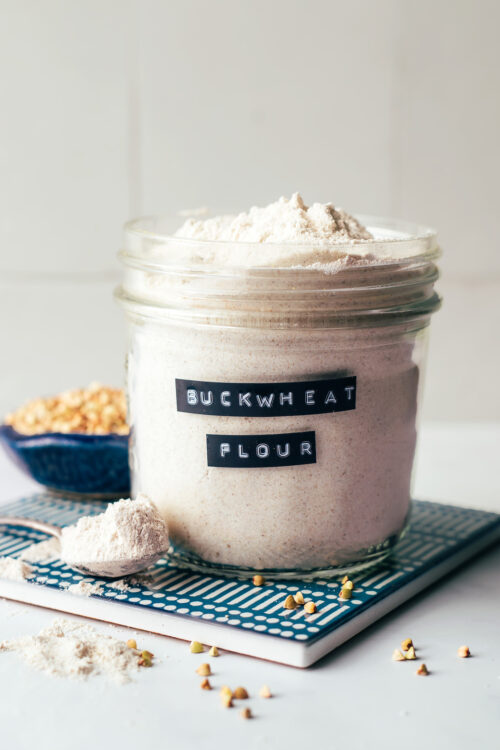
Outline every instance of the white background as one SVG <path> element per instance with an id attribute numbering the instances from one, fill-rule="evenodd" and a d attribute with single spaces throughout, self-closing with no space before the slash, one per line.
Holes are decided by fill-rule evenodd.
<path id="1" fill-rule="evenodd" d="M 122 382 L 125 336 L 124 317 L 111 298 L 120 273 L 116 259 L 123 222 L 136 215 L 209 205 L 217 210 L 239 210 L 300 189 L 308 202 L 329 200 L 354 212 L 386 215 L 433 225 L 438 229 L 444 252 L 440 289 L 445 303 L 433 321 L 423 420 L 453 424 L 424 425 L 416 473 L 416 496 L 498 510 L 497 426 L 469 424 L 500 420 L 498 386 L 500 302 L 499 203 L 500 147 L 500 3 L 487 0 L 0 0 L 0 414 L 27 398 L 100 379 L 110 383 Z M 499 547 L 386 618 L 309 671 L 301 671 L 226 654 L 217 661 L 214 683 L 245 684 L 253 693 L 267 681 L 277 697 L 268 702 L 251 701 L 257 718 L 249 723 L 218 708 L 218 695 L 200 695 L 193 658 L 184 643 L 143 635 L 140 642 L 157 654 L 158 665 L 126 688 L 50 680 L 4 653 L 0 659 L 0 684 L 10 686 L 0 702 L 3 744 L 10 749 L 108 746 L 127 748 L 321 747 L 388 748 L 498 747 L 500 682 L 498 649 Z M 0 602 L 0 638 L 38 632 L 54 615 L 42 609 Z M 411 634 L 433 674 L 424 680 L 389 659 L 394 646 Z M 0 502 L 29 490 L 26 480 L 0 455 Z M 469 643 L 475 658 L 461 661 L 454 657 L 459 643 Z"/>
<path id="2" fill-rule="evenodd" d="M 300 189 L 307 201 L 331 201 L 354 212 L 394 216 L 436 226 L 444 251 L 440 288 L 446 304 L 433 321 L 424 415 L 425 420 L 494 420 L 500 417 L 497 384 L 500 281 L 499 225 L 500 121 L 500 5 L 493 0 L 212 0 L 0 0 L 0 324 L 1 328 L 0 411 L 5 411 L 27 398 L 96 380 L 122 382 L 125 322 L 110 295 L 120 276 L 116 258 L 123 222 L 136 215 L 208 205 L 216 209 L 239 210 Z"/>

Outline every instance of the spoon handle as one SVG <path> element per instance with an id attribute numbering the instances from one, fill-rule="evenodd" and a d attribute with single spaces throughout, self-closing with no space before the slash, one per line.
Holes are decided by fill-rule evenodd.
<path id="1" fill-rule="evenodd" d="M 60 539 L 61 535 L 61 528 L 48 523 L 43 522 L 32 519 L 23 518 L 11 516 L 0 516 L 0 525 L 12 525 L 25 527 L 40 531 L 54 536 Z"/>

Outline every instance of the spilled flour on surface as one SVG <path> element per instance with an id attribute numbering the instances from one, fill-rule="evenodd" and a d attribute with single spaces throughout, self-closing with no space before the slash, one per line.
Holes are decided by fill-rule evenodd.
<path id="1" fill-rule="evenodd" d="M 129 591 L 132 587 L 123 579 L 119 579 L 117 580 L 110 580 L 107 582 L 109 587 L 116 590 L 124 592 Z"/>
<path id="2" fill-rule="evenodd" d="M 82 624 L 61 618 L 56 620 L 38 634 L 0 642 L 0 652 L 9 651 L 17 653 L 24 662 L 47 675 L 84 680 L 92 676 L 103 675 L 108 679 L 117 683 L 124 683 L 130 681 L 133 673 L 139 670 L 137 653 L 128 647 L 126 643 L 108 635 L 101 634 L 88 624 Z"/>
<path id="3" fill-rule="evenodd" d="M 30 546 L 23 550 L 19 556 L 19 559 L 34 563 L 45 562 L 49 560 L 58 558 L 60 557 L 61 549 L 59 540 L 55 537 L 51 537 L 44 541 L 30 545 Z"/>
<path id="4" fill-rule="evenodd" d="M 23 581 L 31 576 L 33 572 L 33 570 L 30 565 L 18 558 L 8 557 L 0 557 L 0 578 L 3 578 L 15 581 Z"/>
<path id="5" fill-rule="evenodd" d="M 86 581 L 80 581 L 79 583 L 73 584 L 69 584 L 68 586 L 64 586 L 69 593 L 75 594 L 81 596 L 90 596 L 93 594 L 98 594 L 102 593 L 103 589 L 103 585 L 99 582 L 94 583 Z"/>
<path id="6" fill-rule="evenodd" d="M 99 594 L 103 592 L 103 584 L 100 582 L 79 581 L 81 582 L 74 584 L 61 585 L 69 592 L 77 595 L 88 596 L 95 594 Z M 131 587 L 123 579 L 115 580 L 109 579 L 111 580 L 106 581 L 107 586 L 112 589 L 123 592 L 129 591 Z"/>

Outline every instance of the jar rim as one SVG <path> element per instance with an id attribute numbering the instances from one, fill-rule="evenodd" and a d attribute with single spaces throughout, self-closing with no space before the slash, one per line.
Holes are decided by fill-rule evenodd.
<path id="1" fill-rule="evenodd" d="M 419 262 L 428 263 L 442 255 L 437 242 L 437 233 L 433 228 L 411 222 L 381 217 L 361 215 L 355 217 L 374 235 L 373 239 L 344 242 L 332 242 L 324 240 L 305 242 L 255 242 L 190 238 L 175 236 L 175 226 L 182 217 L 153 215 L 135 218 L 124 225 L 125 246 L 119 254 L 124 262 L 138 262 L 144 267 L 158 272 L 190 267 L 203 267 L 205 273 L 210 274 L 233 270 L 269 272 L 273 275 L 280 271 L 318 272 L 318 266 L 314 264 L 295 265 L 253 264 L 244 261 L 250 250 L 286 248 L 293 252 L 318 249 L 346 255 L 361 254 L 361 262 L 343 267 L 342 272 L 359 269 L 362 264 L 362 256 L 368 254 L 372 256 L 366 266 L 373 268 Z M 196 254 L 191 254 L 196 248 L 204 250 L 210 249 L 233 250 L 230 262 L 214 263 L 209 266 L 204 262 L 197 262 Z M 157 253 L 151 258 L 150 251 L 154 249 Z"/>
<path id="2" fill-rule="evenodd" d="M 217 325 L 244 326 L 282 328 L 305 327 L 337 327 L 392 324 L 396 320 L 423 319 L 439 307 L 440 300 L 433 287 L 439 273 L 435 261 L 440 254 L 435 231 L 427 227 L 389 219 L 362 217 L 375 239 L 344 243 L 253 243 L 179 238 L 165 230 L 173 220 L 154 216 L 134 220 L 125 226 L 125 247 L 118 254 L 126 272 L 117 296 L 128 309 L 141 316 L 151 316 Z M 277 252 L 271 260 L 277 264 L 258 265 L 267 247 L 286 247 L 285 262 Z M 309 253 L 295 252 L 304 247 Z"/>

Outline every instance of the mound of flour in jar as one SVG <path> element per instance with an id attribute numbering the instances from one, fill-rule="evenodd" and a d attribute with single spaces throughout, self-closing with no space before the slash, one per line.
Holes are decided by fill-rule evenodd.
<path id="1" fill-rule="evenodd" d="M 255 206 L 244 212 L 237 215 L 224 215 L 202 220 L 189 218 L 177 231 L 175 236 L 213 241 L 227 241 L 257 243 L 307 243 L 321 241 L 343 243 L 374 239 L 372 234 L 355 218 L 341 208 L 336 208 L 330 203 L 315 203 L 308 207 L 299 193 L 295 192 L 290 199 L 282 197 L 277 201 L 264 207 Z"/>
<path id="2" fill-rule="evenodd" d="M 109 561 L 145 558 L 168 549 L 169 543 L 166 524 L 155 507 L 146 495 L 140 494 L 135 500 L 123 499 L 110 504 L 104 513 L 94 516 L 81 517 L 76 524 L 63 529 L 61 540 L 61 557 L 66 562 L 75 564 L 93 561 Z"/>
<path id="3" fill-rule="evenodd" d="M 209 242 L 250 243 L 239 263 L 246 266 L 322 267 L 329 264 L 334 264 L 331 269 L 322 269 L 334 271 L 351 264 L 371 262 L 377 258 L 369 252 L 369 243 L 363 249 L 363 242 L 375 239 L 373 235 L 354 217 L 341 208 L 334 207 L 331 203 L 314 203 L 308 207 L 299 193 L 294 193 L 290 199 L 284 197 L 263 207 L 254 207 L 237 215 L 222 215 L 206 219 L 189 218 L 175 233 L 176 237 Z M 196 248 L 201 260 L 220 264 L 228 264 L 234 256 L 232 248 L 216 247 Z"/>

